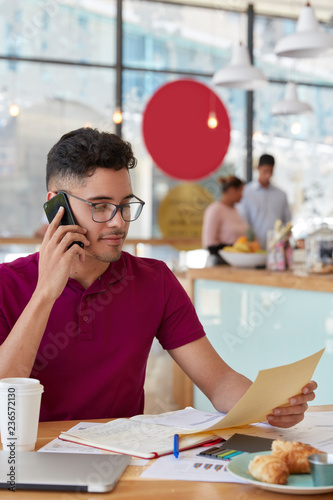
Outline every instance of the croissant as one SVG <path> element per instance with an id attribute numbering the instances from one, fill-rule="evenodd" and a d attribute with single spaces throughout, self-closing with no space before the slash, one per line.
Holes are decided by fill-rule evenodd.
<path id="1" fill-rule="evenodd" d="M 275 484 L 286 484 L 289 474 L 289 470 L 287 465 L 285 461 L 278 456 L 268 455 L 258 455 L 253 458 L 249 463 L 248 468 L 248 472 L 256 479 L 260 481 Z"/>
<path id="2" fill-rule="evenodd" d="M 310 473 L 310 467 L 307 458 L 309 455 L 322 452 L 308 444 L 304 444 L 300 442 L 284 441 L 278 439 L 273 441 L 272 446 L 272 455 L 281 458 L 285 460 L 289 470 L 290 474 L 306 473 Z"/>

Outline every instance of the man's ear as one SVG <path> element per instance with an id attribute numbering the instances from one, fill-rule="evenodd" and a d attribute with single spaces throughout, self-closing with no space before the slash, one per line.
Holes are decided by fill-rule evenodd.
<path id="1" fill-rule="evenodd" d="M 55 196 L 56 196 L 57 192 L 53 191 L 49 191 L 47 194 L 46 201 L 48 201 Z"/>

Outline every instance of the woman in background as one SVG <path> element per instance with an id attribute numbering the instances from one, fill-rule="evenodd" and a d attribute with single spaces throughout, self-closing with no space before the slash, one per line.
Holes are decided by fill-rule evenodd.
<path id="1" fill-rule="evenodd" d="M 229 176 L 227 177 L 218 179 L 222 189 L 222 195 L 219 201 L 216 201 L 209 205 L 205 211 L 204 215 L 202 231 L 202 245 L 209 251 L 209 255 L 207 265 L 211 265 L 224 264 L 224 261 L 217 252 L 225 246 L 231 246 L 236 241 L 238 237 L 245 235 L 249 226 L 239 214 L 234 205 L 241 200 L 244 184 L 244 182 L 235 176 Z"/>

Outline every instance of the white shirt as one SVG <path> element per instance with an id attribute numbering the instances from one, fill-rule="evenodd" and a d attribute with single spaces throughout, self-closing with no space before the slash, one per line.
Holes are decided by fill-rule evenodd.
<path id="1" fill-rule="evenodd" d="M 270 184 L 265 188 L 257 181 L 252 181 L 244 186 L 241 202 L 236 206 L 240 214 L 252 228 L 262 248 L 266 248 L 267 231 L 274 228 L 275 221 L 279 219 L 284 224 L 291 220 L 291 215 L 286 194 L 280 189 Z"/>

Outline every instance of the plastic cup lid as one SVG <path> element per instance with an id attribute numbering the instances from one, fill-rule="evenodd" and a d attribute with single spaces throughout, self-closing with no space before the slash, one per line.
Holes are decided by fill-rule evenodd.
<path id="1" fill-rule="evenodd" d="M 8 390 L 9 387 L 13 387 L 21 392 L 39 390 L 44 387 L 40 384 L 40 381 L 36 379 L 28 378 L 21 378 L 17 377 L 19 378 L 5 378 L 0 380 L 0 390 Z"/>

